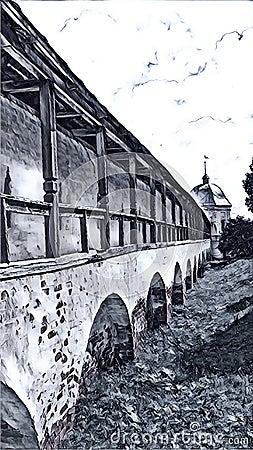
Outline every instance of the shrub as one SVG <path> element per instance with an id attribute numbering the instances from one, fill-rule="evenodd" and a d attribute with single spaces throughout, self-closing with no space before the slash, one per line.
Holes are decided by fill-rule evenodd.
<path id="1" fill-rule="evenodd" d="M 253 223 L 250 219 L 246 219 L 241 216 L 237 216 L 236 219 L 230 219 L 227 224 L 221 236 L 218 248 L 223 254 L 224 258 L 233 259 L 238 259 L 242 257 L 253 257 Z"/>

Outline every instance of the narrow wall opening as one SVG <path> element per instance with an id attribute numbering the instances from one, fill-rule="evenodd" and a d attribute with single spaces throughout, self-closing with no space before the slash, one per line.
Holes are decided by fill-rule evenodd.
<path id="1" fill-rule="evenodd" d="M 166 292 L 164 283 L 162 278 L 158 272 L 153 277 L 151 281 L 147 299 L 147 310 L 146 314 L 147 324 L 147 329 L 152 330 L 158 328 L 162 324 L 167 324 L 167 307 Z"/>
<path id="2" fill-rule="evenodd" d="M 189 259 L 187 263 L 186 276 L 185 282 L 186 286 L 186 291 L 190 290 L 192 287 L 192 276 L 191 263 Z"/>
<path id="3" fill-rule="evenodd" d="M 172 305 L 178 305 L 183 304 L 183 290 L 182 273 L 181 269 L 178 263 L 176 263 L 174 274 L 174 279 L 172 289 Z"/>
<path id="4" fill-rule="evenodd" d="M 28 449 L 39 450 L 39 446 L 36 432 L 28 409 L 14 391 L 14 390 L 1 382 L 0 388 L 1 392 L 1 448 L 20 449 Z"/>
<path id="5" fill-rule="evenodd" d="M 134 358 L 132 333 L 128 311 L 122 299 L 116 294 L 110 294 L 102 303 L 96 315 L 91 329 L 87 346 L 87 350 L 96 361 L 98 368 L 103 370 L 113 366 L 119 365 Z"/>

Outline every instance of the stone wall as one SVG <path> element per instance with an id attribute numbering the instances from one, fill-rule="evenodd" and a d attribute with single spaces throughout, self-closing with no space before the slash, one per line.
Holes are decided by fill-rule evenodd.
<path id="1" fill-rule="evenodd" d="M 9 167 L 11 183 L 11 194 L 35 200 L 43 200 L 43 188 L 42 163 L 41 144 L 40 121 L 34 114 L 29 107 L 21 107 L 19 101 L 5 97 L 1 95 L 1 192 L 4 192 L 4 183 L 7 167 Z"/>
<path id="2" fill-rule="evenodd" d="M 61 425 L 70 423 L 80 386 L 80 381 L 94 366 L 94 357 L 87 353 L 87 347 L 93 323 L 103 301 L 114 293 L 124 302 L 132 329 L 133 345 L 136 352 L 141 342 L 147 326 L 146 303 L 152 278 L 157 271 L 163 280 L 167 294 L 167 304 L 169 311 L 170 299 L 168 295 L 173 282 L 176 262 L 179 263 L 185 280 L 187 262 L 190 258 L 192 268 L 194 263 L 194 257 L 209 247 L 209 240 L 184 244 L 179 244 L 156 249 L 137 251 L 94 263 L 86 264 L 78 259 L 75 264 L 70 260 L 66 267 L 44 268 L 37 267 L 25 269 L 19 273 L 17 268 L 6 270 L 5 281 L 1 281 L 1 320 L 4 325 L 1 340 L 3 376 L 2 381 L 13 389 L 28 409 L 34 421 L 40 443 L 54 434 L 54 440 L 62 431 Z"/>
<path id="3" fill-rule="evenodd" d="M 23 108 L 20 107 L 20 102 L 16 100 L 11 100 L 1 95 L 1 192 L 27 198 L 34 200 L 43 200 L 43 185 L 42 166 L 40 122 L 29 107 Z M 13 261 L 43 257 L 45 253 L 44 232 L 44 221 L 43 217 L 30 216 L 23 214 L 11 214 L 8 229 L 8 238 L 10 246 L 11 260 Z"/>

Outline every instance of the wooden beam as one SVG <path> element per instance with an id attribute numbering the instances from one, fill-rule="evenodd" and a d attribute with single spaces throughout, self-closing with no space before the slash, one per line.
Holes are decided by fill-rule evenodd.
<path id="1" fill-rule="evenodd" d="M 36 67 L 35 64 L 25 57 L 23 53 L 16 48 L 11 45 L 11 39 L 9 42 L 2 33 L 1 36 L 1 48 L 5 50 L 8 54 L 31 74 L 36 77 L 36 76 L 44 74 L 43 73 L 43 72 Z M 2 20 L 2 24 L 4 23 Z"/>
<path id="2" fill-rule="evenodd" d="M 86 105 L 82 107 L 83 100 L 79 99 L 79 103 L 73 98 L 69 96 L 67 92 L 58 85 L 56 85 L 56 97 L 60 99 L 61 101 L 65 103 L 79 115 L 88 123 L 92 125 L 96 124 L 100 125 L 98 121 L 85 109 Z M 73 96 L 73 91 L 72 94 Z"/>
<path id="3" fill-rule="evenodd" d="M 150 216 L 154 221 L 150 226 L 150 237 L 151 243 L 156 243 L 156 222 L 155 224 L 156 216 L 156 190 L 155 181 L 154 172 L 152 169 L 150 172 Z"/>
<path id="4" fill-rule="evenodd" d="M 136 158 L 138 162 L 141 166 L 149 171 L 150 171 L 151 165 L 150 166 L 151 160 L 151 155 L 147 155 L 143 154 L 144 155 L 136 154 Z M 145 160 L 148 159 L 148 161 Z"/>
<path id="5" fill-rule="evenodd" d="M 122 151 L 123 150 L 119 147 L 107 147 L 107 154 L 110 154 L 111 159 L 116 161 L 128 161 L 128 154 Z"/>
<path id="6" fill-rule="evenodd" d="M 87 224 L 87 216 L 85 211 L 80 219 L 80 224 L 81 240 L 81 244 L 82 252 L 87 253 L 88 253 L 89 249 L 88 241 Z"/>
<path id="7" fill-rule="evenodd" d="M 10 261 L 10 256 L 8 240 L 7 231 L 7 215 L 5 205 L 5 201 L 2 197 L 0 200 L 1 216 L 1 226 L 0 230 L 1 236 L 1 263 L 9 263 Z"/>
<path id="8" fill-rule="evenodd" d="M 85 138 L 86 137 L 96 137 L 96 133 L 95 129 L 93 133 L 93 131 L 86 130 L 88 129 L 84 129 L 80 128 L 82 129 L 71 129 L 72 132 L 75 137 Z"/>
<path id="9" fill-rule="evenodd" d="M 147 243 L 147 223 L 145 220 L 142 224 L 143 241 L 143 243 Z"/>
<path id="10" fill-rule="evenodd" d="M 130 214 L 132 214 L 135 216 L 133 220 L 130 221 L 130 235 L 131 243 L 137 243 L 137 207 L 136 190 L 137 186 L 136 169 L 136 157 L 134 153 L 128 155 L 129 163 L 129 173 L 130 195 Z"/>
<path id="11" fill-rule="evenodd" d="M 80 113 L 72 112 L 59 112 L 58 114 L 57 112 L 56 118 L 58 119 L 62 119 L 71 118 L 80 117 L 81 115 Z"/>
<path id="12" fill-rule="evenodd" d="M 100 231 L 101 249 L 108 249 L 110 246 L 110 221 L 109 208 L 108 189 L 107 166 L 106 156 L 105 137 L 105 132 L 103 127 L 100 127 L 96 135 L 97 162 L 98 182 L 98 201 L 101 207 L 105 209 L 104 219 L 100 221 Z"/>
<path id="13" fill-rule="evenodd" d="M 45 192 L 44 199 L 47 202 L 51 203 L 50 216 L 45 218 L 46 257 L 56 257 L 60 255 L 59 232 L 59 218 L 58 193 L 58 188 L 57 184 L 58 178 L 57 149 L 56 123 L 55 104 L 55 97 L 53 84 L 50 79 L 41 80 L 40 89 L 40 110 L 41 128 L 42 150 L 43 171 L 44 183 L 43 187 Z"/>
<path id="14" fill-rule="evenodd" d="M 1 82 L 1 86 L 2 92 L 14 94 L 15 93 L 21 93 L 34 92 L 39 91 L 39 83 L 40 83 L 38 79 L 30 79 L 32 80 L 6 81 Z"/>
<path id="15" fill-rule="evenodd" d="M 166 187 L 165 183 L 162 183 L 161 186 L 161 191 L 162 209 L 162 222 L 163 220 L 166 224 L 167 217 L 166 204 L 166 198 L 167 200 L 166 193 Z M 162 226 L 162 241 L 165 242 L 167 241 L 167 232 L 166 225 L 164 226 Z"/>
<path id="16" fill-rule="evenodd" d="M 137 175 L 137 177 L 148 177 L 150 172 L 150 169 L 147 169 L 143 167 L 139 168 L 141 167 L 137 167 L 136 173 Z"/>
<path id="17" fill-rule="evenodd" d="M 130 214 L 136 214 L 137 209 L 136 194 L 137 183 L 136 174 L 136 159 L 135 154 L 130 154 L 128 155 L 129 165 L 129 174 L 130 194 Z"/>
<path id="18" fill-rule="evenodd" d="M 123 142 L 119 137 L 110 130 L 107 127 L 106 132 L 109 138 L 117 144 L 119 145 L 119 147 L 123 149 L 127 152 L 131 152 L 131 151 L 130 147 Z"/>
<path id="19" fill-rule="evenodd" d="M 124 218 L 125 217 L 121 216 L 119 218 L 119 246 L 124 246 Z"/>
<path id="20" fill-rule="evenodd" d="M 109 160 L 114 164 L 118 164 L 125 165 L 126 167 L 126 172 L 128 172 L 129 164 L 129 154 L 126 154 L 125 152 L 123 153 L 109 153 Z M 107 152 L 108 154 L 108 149 Z"/>

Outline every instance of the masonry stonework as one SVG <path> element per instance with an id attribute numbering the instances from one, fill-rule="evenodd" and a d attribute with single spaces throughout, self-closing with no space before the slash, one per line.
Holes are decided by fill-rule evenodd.
<path id="1" fill-rule="evenodd" d="M 2 302 L 1 313 L 4 329 L 1 346 L 4 371 L 4 382 L 17 393 L 28 409 L 35 423 L 35 427 L 40 442 L 52 434 L 53 428 L 59 430 L 58 425 L 69 416 L 75 404 L 78 394 L 83 366 L 88 373 L 94 362 L 93 357 L 87 356 L 87 347 L 93 322 L 104 300 L 112 294 L 117 295 L 124 303 L 132 326 L 131 330 L 135 352 L 142 341 L 147 324 L 146 303 L 151 281 L 155 273 L 158 271 L 167 289 L 173 284 L 176 261 L 181 261 L 182 272 L 185 279 L 188 259 L 193 266 L 194 254 L 200 254 L 208 248 L 210 241 L 200 241 L 187 244 L 131 253 L 97 262 L 77 266 L 73 263 L 59 271 L 40 270 L 38 274 L 25 274 L 13 279 L 10 273 L 5 275 L 6 280 L 1 282 L 1 298 Z M 167 295 L 167 306 L 172 302 Z"/>

